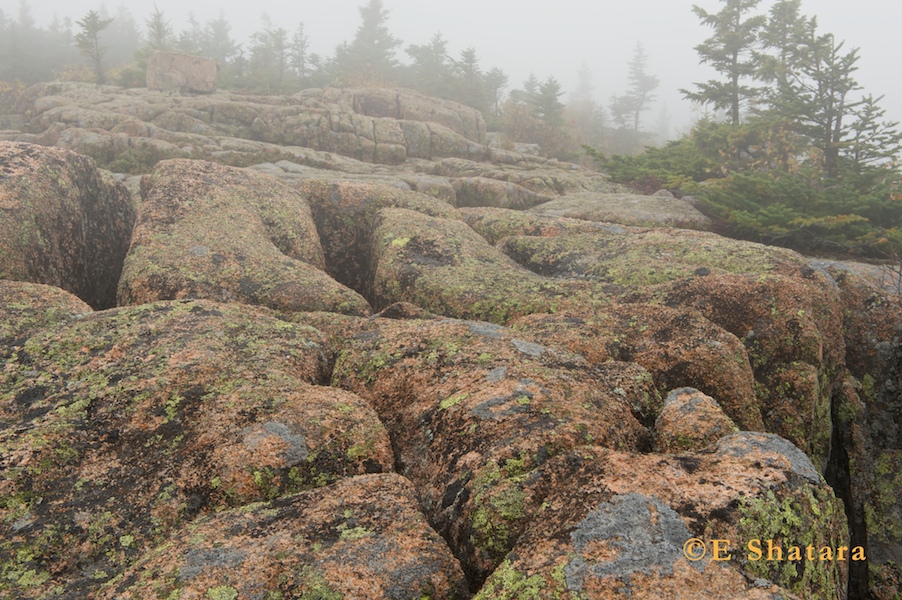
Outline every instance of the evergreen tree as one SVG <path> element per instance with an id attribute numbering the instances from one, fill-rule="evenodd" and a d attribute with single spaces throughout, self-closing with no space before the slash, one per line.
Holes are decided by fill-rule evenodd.
<path id="1" fill-rule="evenodd" d="M 198 55 L 203 53 L 204 32 L 200 24 L 197 20 L 193 12 L 188 12 L 188 24 L 189 28 L 179 33 L 177 44 L 177 49 L 185 54 Z"/>
<path id="2" fill-rule="evenodd" d="M 145 19 L 147 38 L 146 42 L 147 48 L 151 51 L 163 51 L 170 50 L 174 44 L 174 31 L 169 20 L 165 18 L 164 14 L 155 4 L 154 9 L 149 18 Z"/>
<path id="3" fill-rule="evenodd" d="M 561 85 L 553 76 L 549 76 L 545 81 L 539 84 L 537 93 L 535 97 L 535 111 L 539 118 L 547 125 L 553 128 L 560 127 L 563 123 L 563 116 L 564 106 L 559 99 L 563 94 Z"/>
<path id="4" fill-rule="evenodd" d="M 274 27 L 269 17 L 264 14 L 262 19 L 263 28 L 252 34 L 247 77 L 252 87 L 269 91 L 282 91 L 286 81 L 286 74 L 290 58 L 288 32 L 284 28 Z"/>
<path id="5" fill-rule="evenodd" d="M 75 42 L 81 53 L 92 61 L 98 83 L 104 84 L 106 80 L 102 64 L 102 60 L 107 48 L 100 46 L 100 33 L 111 24 L 112 19 L 102 19 L 97 11 L 91 10 L 77 23 L 82 30 L 75 37 Z"/>
<path id="6" fill-rule="evenodd" d="M 228 70 L 230 62 L 240 53 L 241 46 L 231 37 L 231 26 L 221 11 L 218 17 L 207 21 L 204 28 L 200 39 L 199 50 L 202 55 L 217 61 L 221 69 Z"/>
<path id="7" fill-rule="evenodd" d="M 460 59 L 454 63 L 458 82 L 453 99 L 484 112 L 486 109 L 483 86 L 483 75 L 479 67 L 479 61 L 475 48 L 469 47 L 461 52 Z"/>
<path id="8" fill-rule="evenodd" d="M 848 120 L 860 103 L 850 97 L 850 93 L 861 88 L 852 75 L 857 68 L 859 57 L 856 48 L 844 53 L 842 41 L 837 44 L 832 34 L 818 35 L 815 27 L 809 27 L 805 32 L 787 66 L 791 73 L 786 83 L 786 89 L 772 100 L 772 111 L 795 122 L 797 131 L 811 140 L 812 145 L 822 151 L 825 173 L 828 178 L 836 178 L 840 172 L 840 155 L 851 124 Z"/>
<path id="9" fill-rule="evenodd" d="M 103 32 L 103 42 L 106 47 L 105 60 L 107 68 L 115 67 L 133 63 L 136 53 L 143 44 L 143 37 L 133 16 L 127 7 L 121 3 L 117 6 L 115 17 L 110 20 L 110 26 Z M 100 15 L 102 19 L 108 16 L 101 10 Z"/>
<path id="10" fill-rule="evenodd" d="M 534 109 L 536 104 L 539 87 L 539 82 L 534 72 L 530 72 L 528 79 L 524 81 L 521 88 L 512 91 L 510 95 L 512 101 L 523 104 L 530 110 Z"/>
<path id="11" fill-rule="evenodd" d="M 447 52 L 447 42 L 439 31 L 433 35 L 428 45 L 410 45 L 405 51 L 413 61 L 409 69 L 410 76 L 408 85 L 429 94 L 444 98 L 450 97 L 453 91 L 453 74 L 451 68 L 451 60 Z"/>
<path id="12" fill-rule="evenodd" d="M 500 116 L 500 111 L 501 101 L 508 84 L 509 78 L 500 67 L 494 67 L 485 74 L 485 84 L 492 114 L 496 117 Z"/>
<path id="13" fill-rule="evenodd" d="M 303 23 L 299 23 L 292 37 L 290 46 L 289 57 L 289 63 L 296 79 L 302 88 L 306 86 L 309 76 L 309 59 L 308 55 L 309 41 L 306 35 Z"/>
<path id="14" fill-rule="evenodd" d="M 868 172 L 885 173 L 887 169 L 893 169 L 897 166 L 895 162 L 902 152 L 902 133 L 898 129 L 899 123 L 885 120 L 885 110 L 878 105 L 882 97 L 876 98 L 868 94 L 860 102 L 854 111 L 855 120 L 851 126 L 849 140 L 844 150 L 844 154 L 850 161 L 849 165 L 854 175 L 861 176 Z"/>
<path id="15" fill-rule="evenodd" d="M 628 76 L 630 87 L 627 95 L 630 99 L 633 118 L 632 128 L 637 133 L 640 129 L 640 121 L 641 113 L 649 109 L 651 103 L 656 97 L 653 92 L 659 86 L 659 78 L 647 73 L 647 56 L 641 43 L 637 43 L 628 68 Z"/>
<path id="16" fill-rule="evenodd" d="M 714 35 L 695 47 L 702 63 L 710 64 L 725 80 L 710 80 L 704 83 L 695 83 L 696 91 L 680 90 L 686 98 L 700 104 L 710 104 L 717 110 L 727 110 L 732 123 L 739 124 L 743 105 L 757 100 L 761 93 L 760 88 L 745 85 L 745 81 L 754 77 L 758 70 L 755 52 L 759 31 L 766 23 L 766 17 L 762 15 L 745 18 L 746 14 L 757 7 L 761 0 L 720 0 L 725 6 L 717 13 L 709 13 L 697 5 L 692 8 L 703 23 L 713 29 Z"/>
<path id="17" fill-rule="evenodd" d="M 382 0 L 371 0 L 359 9 L 362 21 L 352 42 L 341 44 L 336 50 L 333 66 L 339 84 L 385 84 L 396 80 L 398 63 L 395 57 L 395 50 L 402 42 L 390 34 L 386 25 L 389 11 L 383 8 Z"/>

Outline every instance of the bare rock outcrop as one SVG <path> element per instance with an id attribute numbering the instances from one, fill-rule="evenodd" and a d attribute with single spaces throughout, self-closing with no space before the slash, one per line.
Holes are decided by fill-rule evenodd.
<path id="1" fill-rule="evenodd" d="M 218 72 L 218 66 L 215 60 L 194 56 L 170 52 L 156 51 L 147 59 L 146 82 L 147 89 L 165 92 L 181 91 L 179 92 L 212 93 L 215 89 Z"/>
<path id="2" fill-rule="evenodd" d="M 321 335 L 313 328 L 284 322 L 271 312 L 237 304 L 224 305 L 205 301 L 174 301 L 101 311 L 50 325 L 27 338 L 0 372 L 0 497 L 0 529 L 5 591 L 18 598 L 39 597 L 44 589 L 58 588 L 71 597 L 85 597 L 195 517 L 227 507 L 236 507 L 330 484 L 347 476 L 392 471 L 393 459 L 388 437 L 375 412 L 354 393 L 323 386 L 329 373 Z M 45 307 L 35 302 L 31 312 L 40 316 Z"/>
<path id="3" fill-rule="evenodd" d="M 115 305 L 115 291 L 129 242 L 135 215 L 128 192 L 110 176 L 99 171 L 91 159 L 67 150 L 0 141 L 0 278 L 48 284 L 71 292 L 95 308 L 107 308 Z"/>
<path id="4" fill-rule="evenodd" d="M 212 598 L 334 598 L 386 600 L 427 597 L 436 600 L 463 600 L 468 597 L 463 573 L 444 541 L 433 531 L 418 508 L 415 490 L 408 480 L 393 474 L 361 476 L 344 480 L 331 487 L 285 497 L 271 502 L 222 512 L 197 520 L 190 529 L 174 533 L 159 549 L 148 553 L 119 579 L 105 588 L 97 598 L 142 598 L 178 593 L 183 597 Z"/>
<path id="5" fill-rule="evenodd" d="M 369 305 L 359 294 L 335 281 L 323 272 L 324 263 L 323 252 L 309 206 L 299 194 L 276 179 L 250 171 L 196 161 L 163 161 L 144 182 L 144 199 L 124 267 L 119 289 L 119 304 L 138 304 L 166 299 L 199 298 L 257 304 L 284 311 L 326 310 L 352 314 L 369 314 Z"/>
<path id="6" fill-rule="evenodd" d="M 900 391 L 902 385 L 902 302 L 836 264 L 811 261 L 793 252 L 672 227 L 671 198 L 634 196 L 625 210 L 606 212 L 592 200 L 624 192 L 600 175 L 574 165 L 484 145 L 477 112 L 401 90 L 307 90 L 292 97 L 174 94 L 65 83 L 35 85 L 20 97 L 26 132 L 2 132 L 0 138 L 85 150 L 127 182 L 132 198 L 89 160 L 59 148 L 7 143 L 0 168 L 0 591 L 12 597 L 246 597 L 449 598 L 774 598 L 894 597 L 901 583 Z M 578 219 L 539 212 L 575 199 L 588 201 Z M 694 554 L 717 540 L 729 540 L 726 561 Z M 106 310 L 118 277 L 121 307 Z M 785 561 L 767 558 L 770 546 L 784 552 Z"/>

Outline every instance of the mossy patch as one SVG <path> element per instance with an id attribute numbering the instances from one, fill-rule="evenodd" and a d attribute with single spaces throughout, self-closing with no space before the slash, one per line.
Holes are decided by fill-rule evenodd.
<path id="1" fill-rule="evenodd" d="M 743 560 L 744 569 L 753 576 L 768 579 L 796 593 L 812 597 L 836 597 L 846 584 L 847 562 L 834 560 L 820 560 L 821 549 L 825 547 L 835 551 L 842 546 L 846 547 L 845 560 L 850 560 L 852 556 L 843 506 L 829 489 L 804 484 L 793 491 L 786 490 L 778 495 L 770 489 L 760 497 L 743 499 L 739 506 L 741 540 L 738 547 L 745 549 L 750 540 L 758 540 L 765 554 L 758 560 Z M 782 560 L 767 560 L 770 541 L 781 548 Z M 791 546 L 800 547 L 802 560 L 788 560 Z M 807 550 L 809 546 L 814 548 L 816 560 L 807 560 Z"/>

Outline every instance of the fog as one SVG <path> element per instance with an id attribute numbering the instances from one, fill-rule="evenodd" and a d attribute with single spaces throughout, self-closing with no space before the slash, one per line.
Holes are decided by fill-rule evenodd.
<path id="1" fill-rule="evenodd" d="M 684 131 L 698 114 L 677 90 L 715 76 L 714 72 L 699 63 L 693 47 L 709 36 L 711 30 L 701 25 L 691 9 L 692 2 L 665 0 L 634 0 L 630 2 L 590 2 L 583 0 L 496 2 L 469 0 L 383 0 L 391 15 L 388 25 L 392 34 L 404 41 L 397 58 L 409 62 L 403 49 L 412 44 L 426 44 L 435 32 L 442 32 L 452 57 L 470 45 L 477 50 L 483 70 L 498 66 L 509 75 L 509 89 L 519 87 L 532 71 L 541 80 L 553 74 L 568 92 L 573 90 L 583 61 L 593 73 L 594 99 L 606 105 L 612 94 L 626 91 L 627 64 L 637 41 L 642 43 L 648 55 L 648 72 L 660 78 L 657 103 L 645 116 L 646 123 L 653 123 L 665 105 L 671 116 L 671 135 Z M 893 120 L 902 121 L 902 77 L 898 76 L 902 59 L 902 37 L 897 33 L 902 22 L 902 3 L 898 0 L 810 0 L 802 4 L 802 14 L 817 15 L 821 33 L 831 32 L 849 48 L 859 46 L 861 59 L 856 77 L 867 93 L 886 96 L 881 104 Z M 352 39 L 360 21 L 358 9 L 366 0 L 332 0 L 327 4 L 305 0 L 288 3 L 272 0 L 212 3 L 195 0 L 155 0 L 177 31 L 186 27 L 190 13 L 202 24 L 224 12 L 236 40 L 244 45 L 252 32 L 261 28 L 261 15 L 268 14 L 274 25 L 291 31 L 302 21 L 310 41 L 310 51 L 331 57 L 337 44 Z M 32 4 L 32 12 L 39 25 L 49 22 L 54 15 L 79 19 L 89 10 L 101 8 L 102 4 L 91 0 L 44 0 Z M 124 3 L 141 27 L 152 10 L 152 3 Z M 3 0 L 0 7 L 9 16 L 17 15 L 19 0 Z M 716 12 L 722 4 L 714 0 L 696 2 L 708 11 Z M 105 9 L 114 15 L 118 2 L 106 2 Z M 759 7 L 763 14 L 772 3 L 765 0 Z"/>

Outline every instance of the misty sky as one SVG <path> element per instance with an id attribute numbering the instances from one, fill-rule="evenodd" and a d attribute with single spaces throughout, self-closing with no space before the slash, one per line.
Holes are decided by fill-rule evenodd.
<path id="1" fill-rule="evenodd" d="M 541 79 L 554 74 L 569 92 L 575 85 L 577 72 L 584 60 L 594 74 L 595 97 L 606 105 L 612 94 L 626 91 L 626 66 L 636 42 L 642 42 L 649 57 L 649 72 L 661 78 L 658 96 L 673 117 L 672 128 L 686 127 L 691 120 L 691 107 L 676 90 L 712 77 L 714 73 L 699 64 L 693 47 L 711 34 L 691 11 L 692 0 L 639 0 L 603 2 L 586 0 L 516 1 L 470 0 L 382 0 L 391 13 L 388 27 L 404 44 L 426 44 L 434 33 L 442 32 L 452 57 L 468 46 L 475 46 L 484 69 L 499 65 L 510 77 L 511 87 L 518 87 L 532 70 Z M 893 120 L 902 121 L 902 0 L 803 0 L 802 13 L 818 16 L 820 31 L 847 40 L 847 47 L 861 47 L 857 79 L 870 94 L 886 96 L 881 104 Z M 260 18 L 265 12 L 275 24 L 291 31 L 303 21 L 313 52 L 331 56 L 336 45 L 352 38 L 360 21 L 357 8 L 367 0 L 294 1 L 270 0 L 203 2 L 196 0 L 155 0 L 178 31 L 183 27 L 190 10 L 201 23 L 223 11 L 231 25 L 234 37 L 243 44 L 251 32 L 260 28 Z M 33 0 L 30 4 L 38 24 L 47 24 L 54 13 L 76 19 L 102 4 L 113 14 L 119 0 Z M 153 2 L 124 2 L 141 26 L 152 10 Z M 660 112 L 660 104 L 644 115 L 644 129 L 652 130 Z M 8 16 L 17 14 L 19 0 L 0 0 L 0 7 Z M 715 0 L 695 0 L 704 9 L 715 13 L 722 5 Z M 762 12 L 773 3 L 765 0 L 761 4 Z M 406 63 L 409 57 L 402 52 L 398 56 Z"/>

